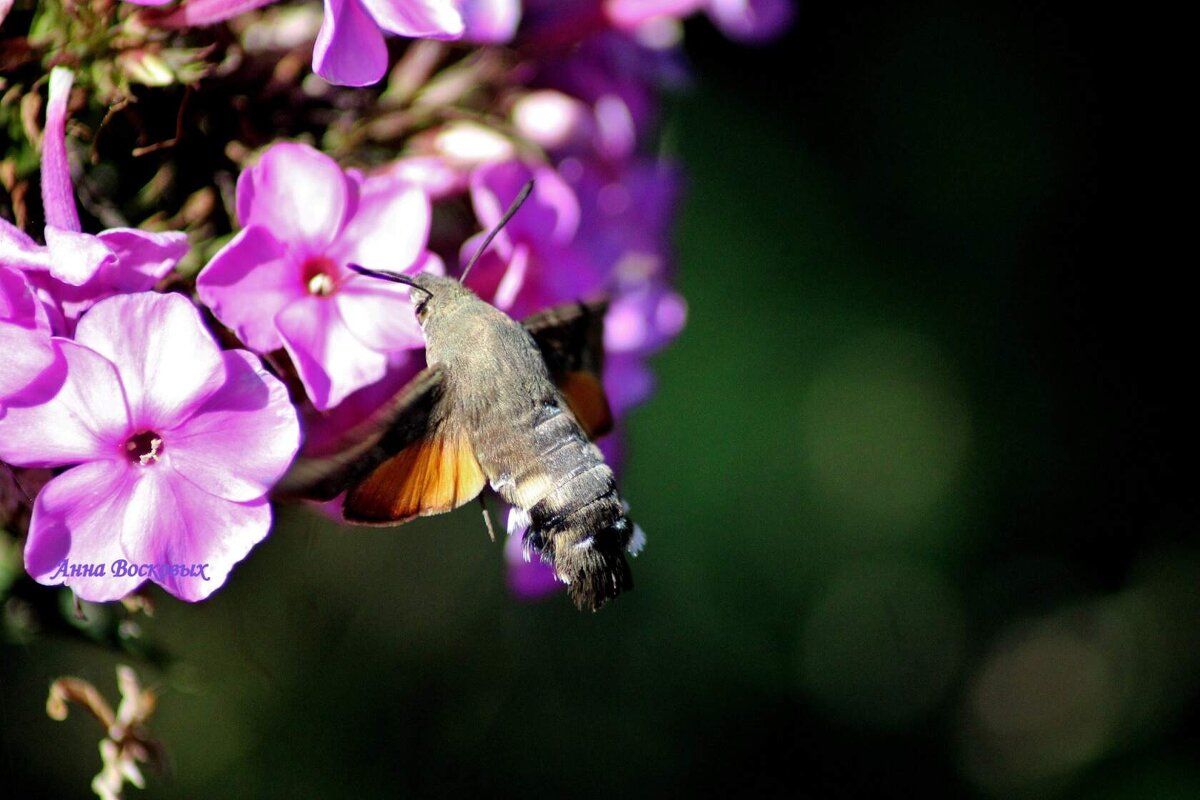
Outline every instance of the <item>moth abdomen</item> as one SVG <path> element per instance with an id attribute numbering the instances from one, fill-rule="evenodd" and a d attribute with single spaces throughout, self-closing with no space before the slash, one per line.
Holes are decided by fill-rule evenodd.
<path id="1" fill-rule="evenodd" d="M 630 542 L 632 531 L 616 492 L 612 472 L 603 462 L 597 461 L 576 472 L 530 509 L 531 526 L 526 539 L 526 547 L 539 553 L 543 560 L 553 565 L 558 576 L 567 583 L 569 595 L 578 607 L 596 610 L 608 600 L 633 587 L 625 551 Z"/>
<path id="2" fill-rule="evenodd" d="M 623 517 L 603 529 L 569 529 L 553 536 L 555 569 L 567 582 L 568 594 L 579 609 L 597 610 L 620 593 L 633 589 L 632 575 L 625 553 L 629 538 L 629 523 Z"/>

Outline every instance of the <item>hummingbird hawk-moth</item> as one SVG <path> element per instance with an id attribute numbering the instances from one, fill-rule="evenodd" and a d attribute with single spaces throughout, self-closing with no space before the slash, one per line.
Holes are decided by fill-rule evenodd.
<path id="1" fill-rule="evenodd" d="M 592 440 L 611 430 L 612 417 L 602 385 L 604 301 L 574 303 L 546 310 L 519 322 L 476 296 L 462 282 L 479 256 L 529 193 L 528 185 L 478 249 L 458 280 L 424 273 L 409 275 L 351 267 L 362 274 L 407 285 L 426 340 L 427 367 L 410 381 L 352 445 L 334 459 L 297 465 L 291 476 L 289 492 L 303 484 L 305 496 L 328 501 L 344 491 L 343 514 L 347 521 L 367 525 L 398 525 L 420 516 L 449 512 L 477 497 L 487 484 L 529 522 L 524 546 L 554 568 L 578 608 L 595 610 L 633 585 L 626 553 L 641 545 L 615 486 L 614 475 Z"/>

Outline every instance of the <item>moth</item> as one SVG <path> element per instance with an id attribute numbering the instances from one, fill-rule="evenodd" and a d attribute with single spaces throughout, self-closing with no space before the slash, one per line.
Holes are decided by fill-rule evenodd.
<path id="1" fill-rule="evenodd" d="M 350 266 L 362 274 L 406 285 L 426 340 L 427 367 L 409 382 L 375 420 L 348 436 L 355 442 L 331 461 L 297 464 L 287 482 L 291 492 L 303 484 L 305 496 L 328 501 L 344 491 L 343 514 L 347 521 L 367 525 L 397 525 L 421 516 L 448 512 L 476 498 L 487 484 L 516 510 L 517 519 L 529 525 L 524 541 L 526 557 L 534 553 L 553 567 L 577 608 L 596 610 L 633 585 L 626 552 L 636 552 L 642 536 L 628 518 L 611 470 L 593 440 L 612 429 L 611 412 L 601 382 L 603 362 L 603 321 L 608 301 L 578 302 L 550 309 L 518 322 L 478 297 L 462 283 L 479 256 L 528 195 L 533 185 L 528 184 L 478 249 L 458 280 L 424 273 L 409 275 Z"/>

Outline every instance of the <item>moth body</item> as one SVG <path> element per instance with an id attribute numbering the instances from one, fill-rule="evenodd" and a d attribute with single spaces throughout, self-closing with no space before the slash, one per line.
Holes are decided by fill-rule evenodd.
<path id="1" fill-rule="evenodd" d="M 633 584 L 625 553 L 634 532 L 617 492 L 613 473 L 572 412 L 565 398 L 550 376 L 543 355 L 530 333 L 520 324 L 451 279 L 422 275 L 414 276 L 430 297 L 417 311 L 427 339 L 427 363 L 441 367 L 446 387 L 441 425 L 459 427 L 489 484 L 505 501 L 527 513 L 531 524 L 525 540 L 526 553 L 536 553 L 554 568 L 578 606 L 596 608 Z"/>
<path id="2" fill-rule="evenodd" d="M 374 415 L 349 430 L 323 454 L 297 460 L 283 484 L 282 492 L 324 501 L 344 492 L 343 515 L 347 521 L 371 525 L 398 525 L 419 516 L 448 512 L 474 499 L 488 483 L 514 510 L 513 520 L 529 523 L 524 542 L 526 557 L 534 553 L 553 567 L 578 608 L 594 610 L 633 585 L 625 551 L 637 552 L 644 537 L 628 520 L 611 471 L 592 439 L 611 430 L 612 416 L 601 384 L 605 301 L 579 302 L 548 309 L 519 322 L 483 301 L 455 280 L 426 273 L 404 275 L 353 267 L 361 273 L 407 285 L 426 340 L 427 366 Z"/>

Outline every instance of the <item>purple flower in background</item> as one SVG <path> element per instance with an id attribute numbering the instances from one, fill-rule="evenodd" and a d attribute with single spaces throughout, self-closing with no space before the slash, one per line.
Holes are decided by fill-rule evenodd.
<path id="1" fill-rule="evenodd" d="M 570 158 L 557 169 L 512 161 L 477 168 L 471 183 L 472 198 L 481 227 L 488 230 L 526 181 L 536 179 L 534 193 L 481 259 L 470 276 L 471 289 L 517 319 L 552 305 L 606 293 L 612 298 L 606 334 L 607 352 L 643 358 L 660 348 L 680 331 L 686 315 L 684 301 L 667 287 L 670 224 L 677 203 L 679 180 L 677 170 L 653 160 L 633 160 L 617 168 L 588 165 Z M 615 404 L 626 408 L 644 397 L 622 403 L 622 386 L 609 387 Z M 460 256 L 465 260 L 474 251 L 478 236 L 464 244 Z"/>
<path id="2" fill-rule="evenodd" d="M 0 351 L 4 356 L 0 363 L 0 414 L 4 413 L 4 399 L 16 396 L 54 363 L 54 352 L 50 342 L 51 328 L 45 309 L 21 271 L 0 266 Z"/>
<path id="3" fill-rule="evenodd" d="M 423 189 L 392 176 L 365 177 L 354 171 L 344 172 L 331 158 L 303 144 L 277 144 L 266 150 L 257 164 L 242 173 L 237 183 L 237 214 L 243 230 L 213 257 L 197 278 L 198 297 L 251 349 L 261 353 L 286 348 L 314 405 L 322 410 L 335 406 L 351 393 L 384 377 L 391 352 L 425 347 L 423 336 L 409 305 L 407 288 L 360 275 L 346 268 L 348 263 L 397 272 L 442 271 L 440 260 L 425 249 L 430 223 L 430 201 Z"/>
<path id="4" fill-rule="evenodd" d="M 703 10 L 727 36 L 743 41 L 752 42 L 765 41 L 783 32 L 790 23 L 794 13 L 792 0 L 526 0 L 526 11 L 535 40 L 545 43 L 563 44 L 584 39 L 608 26 L 624 31 L 633 31 L 660 20 L 678 20 Z"/>
<path id="5" fill-rule="evenodd" d="M 459 4 L 465 27 L 463 39 L 468 42 L 482 44 L 502 44 L 510 41 L 515 34 L 521 17 L 521 0 L 460 0 Z"/>
<path id="6" fill-rule="evenodd" d="M 508 161 L 478 168 L 471 178 L 471 195 L 477 218 L 483 231 L 490 230 L 525 183 L 535 179 L 534 190 L 520 211 L 498 235 L 471 273 L 470 284 L 473 291 L 517 319 L 560 302 L 591 296 L 601 288 L 602 276 L 593 271 L 572 246 L 580 219 L 579 203 L 571 189 L 551 166 L 528 166 L 521 161 Z M 483 232 L 464 243 L 460 255 L 464 263 L 477 248 Z"/>
<path id="7" fill-rule="evenodd" d="M 791 0 L 605 0 L 607 14 L 614 24 L 623 29 L 632 28 L 654 19 L 684 17 L 703 10 L 724 33 L 734 39 L 750 42 L 765 41 L 781 33 L 790 23 L 794 11 Z"/>
<path id="8" fill-rule="evenodd" d="M 602 29 L 569 48 L 540 60 L 535 65 L 536 73 L 531 80 L 532 86 L 557 90 L 578 99 L 591 109 L 595 154 L 610 160 L 623 158 L 633 153 L 638 143 L 654 129 L 661 104 L 659 95 L 665 88 L 686 86 L 689 74 L 677 47 L 650 48 L 625 33 Z"/>
<path id="9" fill-rule="evenodd" d="M 27 235 L 6 221 L 0 219 L 0 265 L 24 269 L 33 284 L 57 304 L 68 322 L 72 322 L 96 301 L 115 294 L 150 289 L 172 269 L 189 249 L 184 233 L 153 233 L 131 228 L 110 229 L 95 235 L 83 233 L 75 204 L 65 140 L 67 106 L 73 75 L 67 68 L 57 67 L 51 71 L 42 157 L 42 194 L 46 221 L 44 246 L 38 245 Z"/>
<path id="10" fill-rule="evenodd" d="M 509 589 L 516 597 L 528 600 L 537 600 L 555 593 L 563 589 L 564 585 L 556 579 L 554 568 L 538 559 L 530 558 L 525 548 L 524 537 L 530 523 L 526 514 L 515 508 L 509 508 L 506 522 L 507 536 L 504 548 L 506 567 L 506 581 Z"/>
<path id="11" fill-rule="evenodd" d="M 660 281 L 615 297 L 605 320 L 605 373 L 603 379 L 614 415 L 620 417 L 631 408 L 645 401 L 654 390 L 654 377 L 646 362 L 647 358 L 664 347 L 680 333 L 686 321 L 687 309 L 683 298 Z"/>
<path id="12" fill-rule="evenodd" d="M 96 304 L 79 321 L 75 340 L 53 339 L 56 375 L 39 381 L 42 397 L 23 396 L 0 416 L 0 460 L 27 467 L 73 466 L 47 483 L 35 500 L 25 552 L 26 570 L 44 585 L 67 584 L 82 599 L 105 602 L 125 596 L 149 578 L 174 596 L 189 601 L 203 600 L 224 583 L 229 572 L 267 533 L 272 519 L 267 493 L 290 463 L 299 446 L 299 426 L 284 385 L 263 370 L 256 357 L 245 351 L 221 351 L 203 325 L 197 309 L 181 295 L 144 293 L 109 298 Z M 178 565 L 184 569 L 143 568 L 127 575 L 129 565 Z"/>
<path id="13" fill-rule="evenodd" d="M 656 159 L 632 159 L 616 168 L 606 165 L 572 165 L 566 170 L 581 204 L 581 227 L 577 235 L 578 246 L 586 250 L 595 270 L 605 276 L 612 298 L 605 324 L 605 384 L 613 410 L 618 417 L 647 398 L 653 390 L 654 378 L 646 362 L 649 356 L 661 350 L 680 333 L 686 320 L 686 302 L 669 285 L 670 230 L 679 201 L 681 178 L 677 169 Z"/>
<path id="14" fill-rule="evenodd" d="M 455 0 L 324 0 L 324 18 L 316 40 L 313 55 L 313 70 L 331 83 L 347 86 L 363 86 L 377 83 L 386 73 L 388 57 L 383 31 L 412 38 L 457 39 L 464 34 L 464 20 Z M 189 0 L 163 17 L 151 17 L 153 23 L 161 27 L 180 28 L 215 24 L 268 4 L 275 0 Z M 504 7 L 512 3 L 479 0 L 471 3 L 482 36 L 495 35 L 506 25 Z M 156 0 L 132 0 L 145 5 L 160 5 Z"/>

